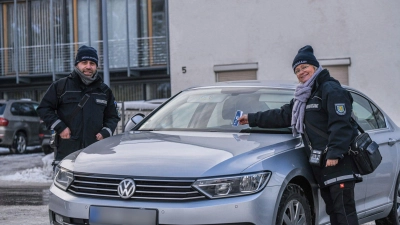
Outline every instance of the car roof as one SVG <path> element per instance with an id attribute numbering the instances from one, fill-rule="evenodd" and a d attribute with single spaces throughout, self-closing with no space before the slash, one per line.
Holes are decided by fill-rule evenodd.
<path id="1" fill-rule="evenodd" d="M 299 83 L 295 81 L 283 80 L 242 80 L 238 81 L 234 81 L 218 82 L 214 84 L 201 86 L 197 86 L 191 87 L 185 90 L 192 89 L 210 88 L 219 87 L 258 87 L 275 88 L 290 89 L 295 90 L 298 84 Z M 343 88 L 357 92 L 359 92 L 358 90 L 353 88 L 346 85 L 342 85 Z"/>
<path id="2" fill-rule="evenodd" d="M 39 104 L 39 102 L 34 101 L 26 99 L 22 99 L 18 100 L 16 99 L 12 99 L 8 100 L 0 99 L 0 103 L 6 103 L 21 102 L 26 102 L 35 103 Z"/>
<path id="3" fill-rule="evenodd" d="M 298 83 L 299 82 L 280 80 L 243 80 L 239 81 L 234 81 L 218 82 L 214 84 L 202 86 L 198 86 L 189 88 L 187 89 L 209 88 L 218 87 L 265 87 L 274 88 L 295 89 Z"/>

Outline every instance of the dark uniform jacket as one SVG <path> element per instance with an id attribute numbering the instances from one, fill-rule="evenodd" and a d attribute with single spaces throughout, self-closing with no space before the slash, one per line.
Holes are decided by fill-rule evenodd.
<path id="1" fill-rule="evenodd" d="M 58 146 L 55 160 L 61 160 L 70 153 L 88 146 L 97 141 L 96 134 L 101 133 L 104 139 L 112 135 L 120 119 L 114 97 L 111 90 L 103 82 L 100 77 L 88 86 L 84 84 L 78 74 L 73 72 L 67 77 L 53 82 L 45 94 L 37 110 L 38 114 L 45 123 L 49 129 L 54 129 L 59 135 L 67 126 L 71 131 L 71 139 L 62 139 L 57 135 Z M 86 93 L 90 96 L 84 107 L 77 112 L 74 117 L 72 116 L 82 98 Z M 62 93 L 59 97 L 57 94 L 61 88 Z M 65 84 L 62 88 L 58 86 Z M 67 79 L 63 83 L 62 79 Z"/>
<path id="2" fill-rule="evenodd" d="M 351 158 L 348 154 L 348 150 L 351 142 L 357 134 L 357 129 L 351 121 L 352 107 L 353 100 L 350 93 L 342 87 L 338 81 L 330 76 L 328 70 L 324 69 L 319 74 L 314 83 L 312 93 L 306 104 L 304 120 L 328 135 L 329 139 L 324 138 L 309 127 L 305 126 L 305 132 L 307 133 L 313 149 L 325 150 L 327 147 L 327 151 L 324 155 L 325 162 L 323 167 L 312 166 L 315 177 L 318 183 L 321 187 L 353 180 L 357 182 L 361 181 L 361 177 L 358 173 Z M 287 127 L 291 126 L 292 111 L 294 100 L 292 99 L 290 103 L 283 106 L 279 109 L 268 110 L 264 112 L 248 113 L 248 120 L 251 127 L 257 126 L 267 128 L 282 127 Z M 326 159 L 340 159 L 336 166 L 325 167 Z M 304 144 L 308 149 L 308 144 L 303 135 Z"/>

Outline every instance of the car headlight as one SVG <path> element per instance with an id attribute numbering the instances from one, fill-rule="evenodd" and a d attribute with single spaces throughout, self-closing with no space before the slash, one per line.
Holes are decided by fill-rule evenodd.
<path id="1" fill-rule="evenodd" d="M 54 180 L 54 184 L 61 189 L 63 189 L 65 192 L 71 183 L 72 183 L 73 179 L 73 173 L 65 169 L 60 167 L 56 173 Z"/>
<path id="2" fill-rule="evenodd" d="M 210 198 L 219 198 L 236 196 L 243 195 L 247 195 L 252 194 L 258 192 L 264 188 L 270 177 L 271 173 L 269 172 L 261 172 L 259 173 L 242 175 L 238 176 L 222 177 L 207 179 L 200 179 L 196 181 L 192 186 Z"/>

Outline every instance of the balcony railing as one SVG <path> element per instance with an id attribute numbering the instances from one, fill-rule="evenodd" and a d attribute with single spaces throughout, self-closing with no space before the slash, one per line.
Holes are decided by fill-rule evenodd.
<path id="1" fill-rule="evenodd" d="M 78 43 L 56 44 L 52 47 L 51 45 L 23 46 L 18 49 L 18 54 L 15 54 L 14 48 L 0 48 L 0 76 L 16 75 L 16 65 L 18 65 L 18 73 L 26 75 L 33 74 L 66 73 L 71 72 L 74 62 L 77 49 L 82 45 L 89 45 L 83 41 Z M 138 38 L 129 40 L 129 48 L 126 39 L 118 40 L 109 40 L 108 44 L 109 50 L 109 65 L 110 69 L 128 68 L 128 63 L 130 68 L 141 67 L 146 67 L 158 65 L 167 65 L 167 48 L 166 37 L 153 37 L 151 38 Z M 103 68 L 103 41 L 92 42 L 92 46 L 97 49 L 99 58 L 99 69 Z M 52 58 L 52 49 L 54 49 L 54 58 Z M 16 55 L 18 55 L 18 63 L 16 61 Z M 128 50 L 129 52 L 129 60 L 128 57 Z"/>

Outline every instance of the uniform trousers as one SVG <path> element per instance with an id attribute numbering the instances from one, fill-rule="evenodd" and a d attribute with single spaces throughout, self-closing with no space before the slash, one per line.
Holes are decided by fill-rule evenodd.
<path id="1" fill-rule="evenodd" d="M 355 182 L 353 181 L 344 182 L 336 184 L 320 189 L 321 193 L 321 197 L 322 197 L 326 205 L 326 212 L 330 217 L 330 221 L 331 225 L 359 225 L 356 208 L 355 206 L 354 193 Z"/>

